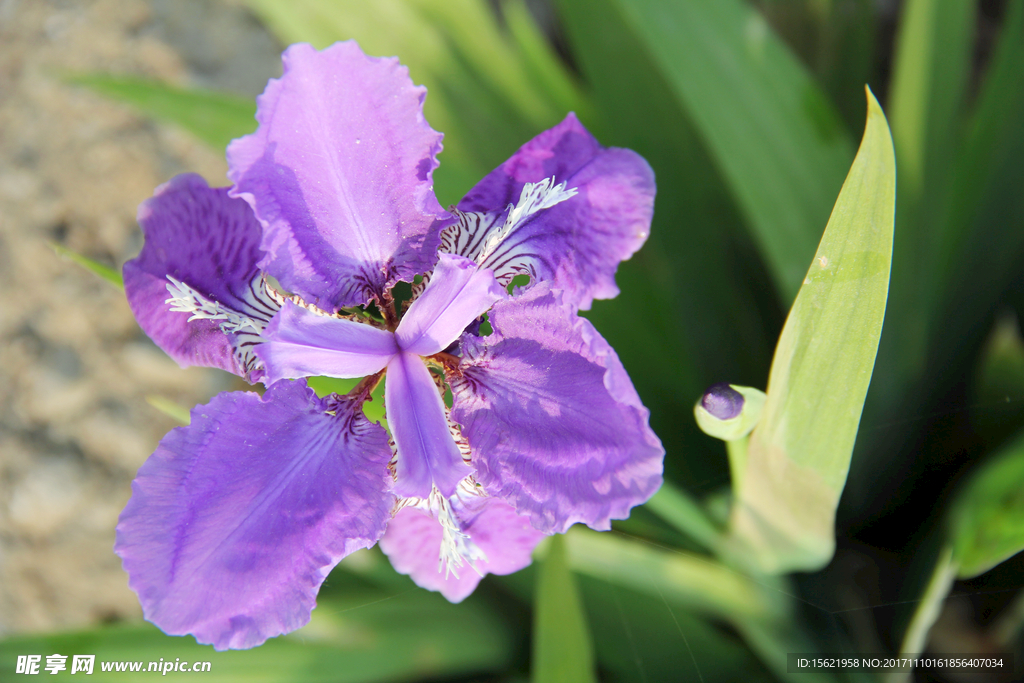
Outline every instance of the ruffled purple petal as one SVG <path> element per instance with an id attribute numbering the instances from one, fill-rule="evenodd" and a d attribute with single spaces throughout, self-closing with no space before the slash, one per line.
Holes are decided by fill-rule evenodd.
<path id="1" fill-rule="evenodd" d="M 317 52 L 307 44 L 292 45 L 283 54 L 284 76 L 270 82 L 258 102 L 258 131 L 232 142 L 228 148 L 229 176 L 236 184 L 233 194 L 247 200 L 266 227 L 262 247 L 268 253 L 260 266 L 305 300 L 331 312 L 341 307 L 364 304 L 398 280 L 429 270 L 435 258 L 437 242 L 435 219 L 446 217 L 433 194 L 432 175 L 443 137 L 428 126 L 421 111 L 426 89 L 414 86 L 397 58 L 367 58 L 353 40 Z"/>
<path id="2" fill-rule="evenodd" d="M 158 187 L 153 197 L 142 203 L 138 210 L 138 220 L 146 241 L 139 256 L 125 263 L 123 269 L 125 289 L 129 304 L 142 329 L 169 355 L 183 367 L 194 365 L 220 368 L 255 381 L 262 376 L 250 349 L 258 340 L 258 328 L 270 320 L 279 306 L 264 291 L 257 263 L 263 255 L 259 248 L 262 230 L 250 207 L 242 200 L 229 197 L 227 188 L 210 188 L 201 176 L 185 173 Z M 219 307 L 223 318 L 190 320 L 194 313 L 171 310 L 168 275 L 182 284 L 180 291 L 190 291 L 190 296 L 205 299 L 211 309 Z M 254 320 L 254 326 L 243 326 L 238 332 L 225 332 L 223 328 L 231 315 Z"/>
<path id="3" fill-rule="evenodd" d="M 302 381 L 276 383 L 261 397 L 253 393 L 224 393 L 192 411 L 192 425 L 172 430 L 142 467 L 133 484 L 133 495 L 119 520 L 115 549 L 128 573 L 130 587 L 138 594 L 146 618 L 171 635 L 193 634 L 199 642 L 213 644 L 217 650 L 255 647 L 270 638 L 299 628 L 309 620 L 318 589 L 331 568 L 352 551 L 374 545 L 384 530 L 394 503 L 387 466 L 391 455 L 384 429 L 366 420 L 358 403 L 344 399 L 321 400 Z"/>
<path id="4" fill-rule="evenodd" d="M 461 529 L 487 557 L 474 562 L 477 571 L 466 564 L 456 574 L 439 567 L 439 552 L 442 540 L 442 526 L 430 513 L 420 508 L 406 507 L 398 512 L 380 541 L 380 548 L 389 558 L 396 571 L 410 576 L 416 584 L 429 590 L 441 592 L 452 603 L 460 602 L 473 592 L 484 574 L 508 575 L 530 565 L 532 551 L 545 535 L 531 525 L 528 517 L 518 515 L 512 506 L 500 499 L 489 497 L 473 497 L 463 504 L 457 496 L 452 501 Z"/>
<path id="5" fill-rule="evenodd" d="M 463 255 L 493 269 L 498 280 L 504 284 L 517 274 L 529 274 L 534 281 L 547 280 L 564 292 L 565 301 L 588 310 L 594 298 L 612 298 L 619 293 L 613 277 L 618 265 L 638 250 L 648 237 L 656 188 L 653 173 L 646 161 L 631 150 L 602 147 L 571 112 L 562 123 L 534 138 L 474 187 L 459 204 L 459 224 L 446 228 L 442 235 L 442 251 Z M 567 191 L 576 188 L 577 195 L 538 212 L 503 239 L 500 246 L 482 260 L 477 257 L 488 236 L 501 229 L 507 216 L 507 206 L 519 203 L 525 183 L 536 183 L 553 177 L 556 184 L 565 183 Z"/>
<path id="6" fill-rule="evenodd" d="M 459 337 L 469 324 L 488 310 L 494 302 L 507 296 L 506 292 L 495 280 L 491 271 L 479 268 L 474 262 L 459 256 L 442 254 L 424 291 L 409 308 L 395 332 L 398 344 L 404 351 L 423 356 L 433 355 L 446 348 Z"/>
<path id="7" fill-rule="evenodd" d="M 398 350 L 393 333 L 358 322 L 316 314 L 287 300 L 280 312 L 272 319 L 263 334 L 265 342 L 256 347 L 254 351 L 264 364 L 268 382 L 320 375 L 343 378 L 356 378 L 371 375 L 383 369 Z"/>
<path id="8" fill-rule="evenodd" d="M 445 497 L 451 496 L 460 481 L 473 471 L 463 460 L 449 428 L 442 399 L 429 370 L 419 356 L 404 352 L 395 356 L 388 365 L 385 389 L 385 406 L 388 423 L 397 447 L 397 465 L 395 491 L 399 496 L 426 498 L 430 494 L 433 483 Z"/>
<path id="9" fill-rule="evenodd" d="M 529 515 L 533 525 L 544 532 L 563 532 L 576 521 L 600 530 L 610 529 L 610 520 L 628 517 L 630 508 L 647 500 L 660 487 L 664 449 L 648 425 L 648 410 L 644 408 L 616 354 L 588 321 L 579 317 L 543 282 L 513 299 L 497 303 L 489 314 L 494 333 L 482 338 L 464 335 L 460 343 L 462 377 L 449 376 L 454 398 L 452 414 L 472 448 L 476 478 L 490 494 L 511 502 L 520 514 Z"/>

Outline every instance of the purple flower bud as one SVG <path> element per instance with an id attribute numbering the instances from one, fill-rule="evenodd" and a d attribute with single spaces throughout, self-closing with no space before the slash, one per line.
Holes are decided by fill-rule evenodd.
<path id="1" fill-rule="evenodd" d="M 702 407 L 709 413 L 720 420 L 727 420 L 737 417 L 742 411 L 744 404 L 744 397 L 727 383 L 718 383 L 707 389 L 701 400 Z"/>

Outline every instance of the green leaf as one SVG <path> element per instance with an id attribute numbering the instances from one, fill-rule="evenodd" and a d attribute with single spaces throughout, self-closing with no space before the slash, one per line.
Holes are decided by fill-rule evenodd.
<path id="1" fill-rule="evenodd" d="M 679 551 L 667 551 L 650 544 L 628 539 L 613 533 L 601 533 L 574 526 L 566 535 L 570 567 L 584 577 L 600 580 L 619 590 L 638 593 L 663 604 L 681 631 L 680 616 L 699 614 L 731 624 L 742 636 L 765 665 L 782 675 L 786 669 L 785 652 L 812 652 L 816 648 L 791 620 L 791 606 L 785 598 L 791 592 L 780 578 L 760 577 L 755 580 L 708 557 Z M 687 668 L 690 661 L 701 661 L 699 655 L 692 659 L 679 654 L 676 659 Z M 822 683 L 833 679 L 825 674 L 808 678 L 813 683 Z M 588 593 L 588 611 L 591 607 L 592 593 Z"/>
<path id="2" fill-rule="evenodd" d="M 512 636 L 502 622 L 471 599 L 460 605 L 450 604 L 438 595 L 415 590 L 400 594 L 377 591 L 363 591 L 342 596 L 320 597 L 309 624 L 295 633 L 268 641 L 263 646 L 245 651 L 216 652 L 209 646 L 197 645 L 192 638 L 168 637 L 149 624 L 109 626 L 82 632 L 15 637 L 0 642 L 0 665 L 12 672 L 17 655 L 32 654 L 48 655 L 57 653 L 69 656 L 67 670 L 51 678 L 55 680 L 77 680 L 70 675 L 71 654 L 95 654 L 94 676 L 104 681 L 101 662 L 142 662 L 142 673 L 116 673 L 116 679 L 127 682 L 152 680 L 155 674 L 145 672 L 149 662 L 170 661 L 211 662 L 211 669 L 198 677 L 210 682 L 250 681 L 254 683 L 286 682 L 365 683 L 437 677 L 442 678 L 503 669 L 511 656 Z"/>
<path id="3" fill-rule="evenodd" d="M 916 655 L 925 652 L 929 633 L 942 612 L 942 608 L 955 580 L 957 573 L 957 565 L 951 550 L 948 546 L 940 549 L 937 559 L 922 596 L 915 609 L 900 646 L 899 654 L 903 656 Z"/>
<path id="4" fill-rule="evenodd" d="M 1017 318 L 1012 315 L 1004 315 L 997 320 L 981 353 L 971 404 L 971 421 L 978 435 L 990 449 L 995 449 L 1019 430 L 1024 429 L 1024 343 L 1019 332 Z"/>
<path id="5" fill-rule="evenodd" d="M 170 399 L 159 395 L 149 395 L 144 398 L 148 404 L 184 425 L 190 425 L 190 410 Z"/>
<path id="6" fill-rule="evenodd" d="M 58 255 L 69 259 L 119 288 L 123 290 L 124 286 L 122 274 L 117 270 L 108 266 L 101 264 L 94 260 L 79 254 L 59 244 L 51 242 L 50 246 Z"/>
<path id="7" fill-rule="evenodd" d="M 834 527 L 835 510 L 845 483 L 865 397 L 871 377 L 886 304 L 892 248 L 895 194 L 895 167 L 891 138 L 884 114 L 868 90 L 868 115 L 863 139 L 815 255 L 778 342 L 769 377 L 766 402 L 760 422 L 751 434 L 746 470 L 737 492 L 731 522 L 733 537 L 750 551 L 752 561 L 766 572 L 820 569 L 830 560 L 835 548 Z"/>
<path id="8" fill-rule="evenodd" d="M 717 0 L 713 2 L 680 2 L 673 0 L 615 0 L 630 28 L 643 40 L 645 47 L 702 136 L 743 211 L 768 264 L 783 303 L 789 303 L 795 295 L 835 193 L 850 162 L 851 143 L 832 106 L 802 66 L 774 34 L 759 13 L 739 0 Z"/>
<path id="9" fill-rule="evenodd" d="M 574 111 L 581 119 L 590 120 L 597 116 L 580 85 L 567 69 L 547 38 L 536 24 L 524 0 L 506 0 L 501 4 L 502 12 L 511 35 L 523 56 L 525 67 L 530 78 L 548 97 L 561 112 Z"/>
<path id="10" fill-rule="evenodd" d="M 957 133 L 974 34 L 974 3 L 966 0 L 908 0 L 903 7 L 895 58 L 889 105 L 893 140 L 900 167 L 901 206 L 920 203 L 925 184 L 949 164 L 952 138 Z"/>
<path id="11" fill-rule="evenodd" d="M 233 94 L 197 89 L 185 89 L 159 82 L 135 77 L 94 74 L 68 77 L 70 83 L 81 85 L 107 97 L 132 105 L 143 113 L 180 126 L 214 149 L 223 150 L 231 140 L 253 132 L 256 128 L 255 114 L 256 108 L 254 99 Z"/>
<path id="12" fill-rule="evenodd" d="M 717 548 L 721 539 L 721 532 L 708 517 L 701 507 L 685 493 L 666 481 L 655 495 L 644 504 L 645 508 L 653 512 L 681 532 L 708 550 L 713 550 Z"/>
<path id="13" fill-rule="evenodd" d="M 573 576 L 567 562 L 564 536 L 557 534 L 548 539 L 546 552 L 539 570 L 534 620 L 532 670 L 532 683 L 594 683 L 593 652 L 585 614 L 582 607 Z"/>
<path id="14" fill-rule="evenodd" d="M 985 78 L 961 153 L 957 159 L 950 191 L 937 238 L 940 243 L 938 296 L 933 319 L 943 321 L 933 331 L 935 367 L 948 374 L 950 362 L 985 323 L 1011 282 L 1019 276 L 1024 258 L 1024 179 L 1024 93 L 1024 3 L 1014 2 L 1007 5 L 1007 14 Z"/>
<path id="15" fill-rule="evenodd" d="M 762 384 L 783 315 L 768 277 L 729 194 L 683 108 L 635 32 L 625 23 L 615 0 L 558 0 L 558 8 L 572 48 L 600 114 L 599 120 L 581 119 L 605 145 L 632 148 L 652 165 L 659 188 L 649 242 L 631 259 L 621 264 L 615 276 L 621 292 L 615 299 L 595 302 L 592 310 L 585 313 L 619 354 L 642 399 L 651 410 L 651 424 L 668 452 L 696 456 L 665 459 L 667 475 L 681 484 L 695 486 L 728 479 L 725 459 L 703 456 L 709 448 L 721 449 L 689 422 L 679 420 L 709 385 L 724 378 L 743 384 Z M 644 324 L 632 324 L 640 316 Z"/>
<path id="16" fill-rule="evenodd" d="M 701 681 L 705 683 L 768 683 L 775 680 L 733 634 L 709 619 L 698 616 L 685 607 L 664 598 L 585 576 L 579 576 L 579 585 L 590 619 L 596 657 L 602 670 L 612 674 L 608 679 L 625 683 L 649 683 L 655 681 Z"/>
<path id="17" fill-rule="evenodd" d="M 960 578 L 969 578 L 985 572 L 1024 549 L 1024 434 L 1020 434 L 1015 440 L 984 463 L 958 492 L 950 509 L 950 537 Z"/>
<path id="18" fill-rule="evenodd" d="M 965 87 L 972 60 L 975 3 L 964 0 L 910 0 L 903 8 L 896 50 L 889 105 L 894 146 L 900 171 L 900 188 L 893 253 L 892 283 L 886 330 L 879 355 L 879 384 L 875 392 L 888 403 L 923 373 L 937 276 L 938 242 L 935 229 L 945 218 L 951 170 L 961 133 Z"/>
<path id="19" fill-rule="evenodd" d="M 635 590 L 707 615 L 734 621 L 775 619 L 785 614 L 786 608 L 781 600 L 782 593 L 765 581 L 757 583 L 731 568 L 705 556 L 684 552 L 672 552 L 611 533 L 595 532 L 575 525 L 565 536 L 570 566 L 575 572 Z"/>

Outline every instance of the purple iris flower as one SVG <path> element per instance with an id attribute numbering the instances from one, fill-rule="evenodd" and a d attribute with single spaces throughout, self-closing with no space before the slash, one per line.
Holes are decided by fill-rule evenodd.
<path id="1" fill-rule="evenodd" d="M 191 424 L 171 431 L 139 471 L 130 501 L 119 519 L 116 547 L 148 619 L 170 634 L 190 634 L 218 649 L 251 647 L 307 623 L 323 578 L 344 556 L 379 543 L 397 570 L 456 602 L 472 592 L 484 573 L 509 574 L 527 565 L 538 540 L 578 522 L 603 530 L 660 487 L 664 450 L 648 424 L 648 415 L 613 349 L 577 311 L 618 293 L 613 272 L 646 240 L 653 208 L 654 178 L 645 160 L 629 150 L 601 147 L 573 115 L 530 141 L 447 212 L 436 201 L 431 180 L 442 138 L 422 118 L 425 88 L 414 86 L 398 60 L 369 58 L 351 41 L 318 52 L 306 44 L 293 46 L 284 53 L 284 74 L 258 98 L 258 130 L 228 146 L 231 188 L 211 188 L 197 175 L 181 175 L 161 187 L 138 210 L 146 246 L 124 269 L 127 297 L 143 330 L 180 364 L 218 367 L 267 386 L 265 393 L 225 392 L 193 410 Z M 365 378 L 347 395 L 318 398 L 303 377 Z M 366 419 L 361 406 L 386 374 L 385 405 L 390 432 Z M 396 307 L 391 289 L 415 279 L 411 304 Z M 508 292 L 516 275 L 528 275 L 529 285 Z M 493 331 L 479 333 L 484 314 Z"/>

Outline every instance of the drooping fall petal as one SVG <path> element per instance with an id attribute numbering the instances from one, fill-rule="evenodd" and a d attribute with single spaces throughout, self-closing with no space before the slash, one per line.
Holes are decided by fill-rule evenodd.
<path id="1" fill-rule="evenodd" d="M 458 497 L 452 498 L 452 505 L 461 530 L 486 557 L 475 562 L 475 569 L 467 564 L 451 572 L 439 566 L 439 551 L 442 541 L 442 525 L 430 513 L 420 508 L 406 507 L 398 512 L 380 541 L 380 546 L 398 572 L 409 575 L 418 586 L 442 593 L 451 602 L 460 602 L 473 592 L 485 574 L 507 575 L 530 565 L 532 551 L 545 535 L 531 525 L 528 517 L 517 514 L 512 506 L 498 498 L 472 496 L 463 500 Z"/>
<path id="2" fill-rule="evenodd" d="M 162 349 L 183 367 L 193 365 L 216 367 L 257 381 L 263 375 L 250 350 L 258 338 L 259 329 L 273 316 L 279 305 L 265 294 L 259 270 L 261 227 L 246 202 L 229 197 L 227 188 L 210 188 L 198 174 L 183 174 L 156 189 L 154 196 L 139 206 L 138 219 L 146 241 L 140 255 L 125 263 L 123 270 L 126 296 L 139 325 Z M 178 295 L 187 310 L 171 310 L 177 306 L 166 301 Z M 226 332 L 221 328 L 234 319 L 237 332 Z M 190 320 L 199 309 L 209 317 Z M 176 291 L 168 292 L 169 283 Z"/>
<path id="3" fill-rule="evenodd" d="M 391 455 L 384 429 L 366 420 L 357 402 L 341 399 L 321 400 L 302 381 L 274 383 L 262 397 L 254 393 L 224 393 L 192 411 L 192 423 L 169 433 L 138 472 L 131 499 L 120 517 L 115 547 L 148 619 L 171 635 L 193 634 L 200 643 L 211 643 L 218 649 L 253 647 L 274 636 L 297 629 L 308 622 L 317 591 L 329 571 L 348 553 L 373 545 L 384 531 L 393 503 L 387 466 Z"/>
<path id="4" fill-rule="evenodd" d="M 463 336 L 460 345 L 463 355 L 460 376 L 449 376 L 454 398 L 452 417 L 460 426 L 472 449 L 476 478 L 490 494 L 511 502 L 520 514 L 529 515 L 534 526 L 545 532 L 564 532 L 572 523 L 581 522 L 600 530 L 608 529 L 612 518 L 625 518 L 632 507 L 645 501 L 661 486 L 663 447 L 648 425 L 648 416 L 615 352 L 586 319 L 578 317 L 557 292 L 542 282 L 514 299 L 497 303 L 489 314 L 494 333 L 485 337 Z"/>

